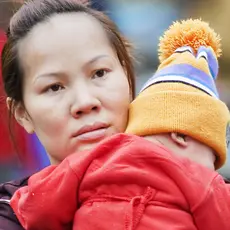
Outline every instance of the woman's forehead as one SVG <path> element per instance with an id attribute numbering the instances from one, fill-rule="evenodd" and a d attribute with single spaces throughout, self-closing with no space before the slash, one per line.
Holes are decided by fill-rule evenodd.
<path id="1" fill-rule="evenodd" d="M 23 39 L 19 43 L 19 52 L 22 51 L 24 55 L 23 56 L 27 53 L 33 53 L 35 52 L 46 53 L 49 51 L 58 51 L 63 49 L 63 48 L 75 50 L 79 50 L 81 48 L 85 48 L 89 46 L 107 45 L 110 44 L 103 28 L 97 20 L 91 16 L 84 13 L 65 13 L 67 14 L 54 15 L 47 21 L 40 23 L 34 27 L 28 35 Z"/>
<path id="2" fill-rule="evenodd" d="M 33 63 L 39 65 L 43 62 L 49 61 L 56 62 L 62 62 L 68 58 L 70 62 L 72 59 L 74 63 L 78 63 L 95 55 L 106 55 L 111 54 L 113 50 L 103 28 L 99 22 L 91 16 L 84 13 L 67 13 L 69 14 L 55 15 L 47 21 L 36 25 L 33 29 L 25 38 L 20 41 L 18 48 L 19 54 L 19 58 L 23 67 L 27 66 L 34 67 Z"/>

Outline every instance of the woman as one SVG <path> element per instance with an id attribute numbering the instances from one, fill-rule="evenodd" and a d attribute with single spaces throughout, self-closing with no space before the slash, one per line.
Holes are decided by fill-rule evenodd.
<path id="1" fill-rule="evenodd" d="M 88 7 L 86 3 L 73 0 L 35 0 L 25 3 L 13 17 L 10 22 L 8 37 L 8 41 L 4 48 L 2 58 L 3 78 L 7 99 L 7 104 L 10 112 L 27 132 L 36 134 L 45 148 L 52 164 L 58 164 L 67 156 L 94 147 L 98 142 L 111 135 L 119 132 L 123 132 L 126 126 L 129 104 L 134 94 L 134 76 L 129 43 L 121 36 L 113 22 L 103 14 Z M 0 190 L 0 229 L 22 229 L 8 204 L 10 198 L 17 188 L 27 184 L 27 179 L 17 182 L 12 182 L 1 185 Z"/>

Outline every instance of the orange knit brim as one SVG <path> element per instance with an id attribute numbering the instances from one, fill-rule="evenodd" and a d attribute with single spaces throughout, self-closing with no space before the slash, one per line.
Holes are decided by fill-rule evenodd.
<path id="1" fill-rule="evenodd" d="M 210 96 L 198 89 L 181 83 L 161 83 L 150 87 L 141 93 L 130 105 L 129 120 L 126 133 L 144 136 L 163 133 L 178 132 L 188 135 L 212 148 L 216 152 L 217 158 L 215 165 L 216 170 L 219 168 L 225 163 L 227 146 L 226 145 L 226 130 L 227 124 L 230 120 L 229 111 L 226 105 L 221 101 Z"/>

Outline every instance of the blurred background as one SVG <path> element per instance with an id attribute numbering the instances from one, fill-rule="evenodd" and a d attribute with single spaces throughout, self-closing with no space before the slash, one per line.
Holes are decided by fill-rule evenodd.
<path id="1" fill-rule="evenodd" d="M 212 28 L 222 36 L 222 42 L 223 54 L 220 60 L 220 72 L 218 80 L 218 87 L 221 99 L 227 103 L 230 108 L 230 40 L 230 13 L 230 0 L 146 0 L 92 0 L 92 7 L 106 12 L 116 23 L 124 34 L 133 42 L 135 49 L 135 55 L 137 59 L 136 67 L 137 85 L 137 92 L 145 81 L 154 73 L 158 64 L 158 60 L 157 51 L 159 38 L 172 22 L 176 20 L 191 18 L 200 18 L 210 23 Z M 28 175 L 41 169 L 50 163 L 43 148 L 40 144 L 35 135 L 29 136 L 12 120 L 13 133 L 9 132 L 8 122 L 10 118 L 8 116 L 2 85 L 2 80 L 0 77 L 0 182 L 18 178 Z M 4 32 L 8 26 L 9 20 L 12 15 L 22 4 L 23 0 L 0 0 L 0 53 L 6 39 Z M 220 171 L 225 177 L 230 178 L 230 158 Z"/>

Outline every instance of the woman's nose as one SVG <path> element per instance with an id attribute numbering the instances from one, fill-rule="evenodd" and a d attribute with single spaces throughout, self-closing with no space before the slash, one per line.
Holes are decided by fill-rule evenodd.
<path id="1" fill-rule="evenodd" d="M 86 87 L 82 87 L 81 89 L 76 89 L 75 94 L 74 100 L 71 107 L 71 113 L 73 117 L 78 118 L 84 115 L 84 114 L 88 114 L 92 112 L 96 112 L 100 110 L 101 106 L 101 103 L 97 96 L 93 91 L 93 89 L 90 89 Z"/>

